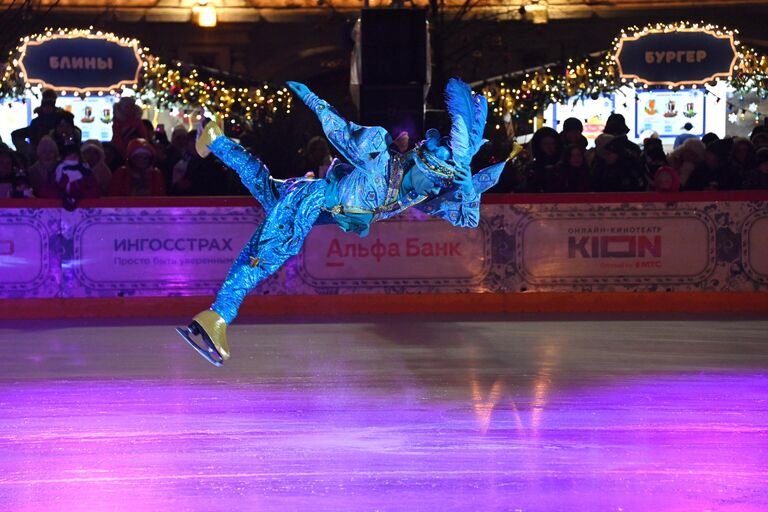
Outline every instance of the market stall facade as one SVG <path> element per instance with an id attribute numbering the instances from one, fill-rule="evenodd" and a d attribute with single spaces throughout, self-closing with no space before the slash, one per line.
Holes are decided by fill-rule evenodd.
<path id="1" fill-rule="evenodd" d="M 629 138 L 638 143 L 655 134 L 670 148 L 676 136 L 684 132 L 699 136 L 712 132 L 719 137 L 749 135 L 755 126 L 763 125 L 768 114 L 768 57 L 748 48 L 739 41 L 738 31 L 710 24 L 679 22 L 627 28 L 615 38 L 612 50 L 523 72 L 494 77 L 476 84 L 482 88 L 491 105 L 491 111 L 497 118 L 496 129 L 512 125 L 511 133 L 525 133 L 541 126 L 550 126 L 557 129 L 566 117 L 576 117 L 584 123 L 585 135 L 591 143 L 601 132 L 610 113 L 618 113 L 624 116 L 630 129 Z M 683 128 L 689 122 L 693 128 Z"/>

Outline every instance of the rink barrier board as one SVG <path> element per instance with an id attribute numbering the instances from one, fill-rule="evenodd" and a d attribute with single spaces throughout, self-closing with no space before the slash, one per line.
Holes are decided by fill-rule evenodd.
<path id="1" fill-rule="evenodd" d="M 652 202 L 656 203 L 699 202 L 712 203 L 724 201 L 768 201 L 768 191 L 752 190 L 737 190 L 733 191 L 711 191 L 664 193 L 648 192 L 610 193 L 569 193 L 547 194 L 483 194 L 482 204 L 564 204 L 587 203 L 603 204 L 608 203 L 641 203 Z M 257 204 L 254 198 L 246 196 L 164 196 L 142 197 L 110 197 L 83 200 L 78 203 L 78 208 L 109 208 L 126 207 L 130 208 L 151 207 L 248 207 Z M 56 199 L 0 199 L 0 208 L 47 208 L 61 208 L 61 201 Z"/>
<path id="2" fill-rule="evenodd" d="M 598 293 L 654 292 L 765 293 L 768 287 L 768 191 L 736 191 L 732 192 L 526 195 L 485 195 L 479 229 L 459 229 L 415 211 L 375 225 L 367 239 L 343 233 L 334 226 L 316 227 L 305 242 L 305 250 L 255 290 L 253 295 L 324 298 L 349 294 L 360 296 L 473 296 L 491 300 L 490 296 L 577 293 L 581 296 Z M 113 198 L 82 201 L 74 212 L 65 212 L 56 200 L 0 200 L 0 299 L 100 298 L 105 299 L 166 297 L 177 301 L 181 296 L 209 298 L 215 293 L 232 260 L 264 215 L 255 201 L 249 197 Z"/>
<path id="3" fill-rule="evenodd" d="M 761 292 L 598 292 L 587 293 L 540 292 L 509 294 L 442 294 L 301 296 L 249 296 L 241 308 L 239 321 L 270 319 L 327 318 L 351 316 L 437 314 L 510 314 L 567 313 L 686 314 L 730 315 L 755 314 L 761 316 L 768 314 L 768 294 Z M 182 323 L 198 312 L 210 307 L 211 297 L 137 297 L 133 298 L 90 298 L 12 299 L 0 299 L 0 320 L 62 319 L 73 318 L 179 318 Z"/>

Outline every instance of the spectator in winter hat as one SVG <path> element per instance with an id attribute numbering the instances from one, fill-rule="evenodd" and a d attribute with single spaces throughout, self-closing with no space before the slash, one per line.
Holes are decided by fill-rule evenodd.
<path id="1" fill-rule="evenodd" d="M 705 164 L 711 172 L 712 180 L 704 190 L 730 190 L 733 186 L 728 177 L 728 160 L 733 144 L 733 138 L 727 138 L 714 141 L 707 145 L 704 160 Z"/>
<path id="2" fill-rule="evenodd" d="M 126 153 L 129 142 L 140 138 L 149 141 L 152 134 L 147 132 L 146 128 L 141 118 L 142 114 L 141 108 L 136 104 L 134 99 L 129 97 L 122 97 L 113 107 L 114 114 L 113 125 L 113 137 L 111 141 L 122 155 L 127 157 Z"/>
<path id="3" fill-rule="evenodd" d="M 627 151 L 625 146 L 626 138 L 622 136 L 615 136 L 609 139 L 603 137 L 598 148 L 596 157 L 593 162 L 592 171 L 592 190 L 607 192 L 621 192 L 644 191 L 646 186 L 643 169 L 640 163 L 639 157 Z"/>
<path id="4" fill-rule="evenodd" d="M 55 180 L 58 186 L 60 194 L 64 202 L 65 209 L 73 210 L 79 200 L 89 198 L 96 198 L 100 196 L 98 183 L 96 179 L 87 164 L 83 163 L 81 157 L 78 144 L 69 144 L 64 147 L 63 158 L 57 167 L 55 173 Z"/>
<path id="5" fill-rule="evenodd" d="M 653 181 L 654 190 L 657 192 L 678 192 L 680 188 L 680 179 L 678 173 L 674 168 L 664 165 L 666 166 L 660 166 L 656 171 Z"/>
<path id="6" fill-rule="evenodd" d="M 175 127 L 172 131 L 170 143 L 165 149 L 161 158 L 157 162 L 157 166 L 164 175 L 166 191 L 170 193 L 173 186 L 173 169 L 186 155 L 188 146 L 190 141 L 190 136 L 188 131 L 184 126 L 180 125 Z"/>
<path id="7" fill-rule="evenodd" d="M 715 141 L 720 140 L 720 139 L 718 135 L 712 132 L 708 132 L 701 139 L 705 146 L 710 146 L 708 145 Z"/>
<path id="8" fill-rule="evenodd" d="M 742 137 L 734 137 L 733 144 L 729 158 L 727 177 L 731 189 L 738 189 L 742 188 L 745 178 L 749 170 L 753 168 L 755 164 L 755 150 L 750 140 Z"/>
<path id="9" fill-rule="evenodd" d="M 55 172 L 60 160 L 59 151 L 58 146 L 51 136 L 46 135 L 39 140 L 36 150 L 37 156 L 37 160 L 29 169 L 29 177 L 35 196 L 41 198 L 56 198 L 60 197 L 60 192 L 55 177 Z"/>
<path id="10" fill-rule="evenodd" d="M 81 150 L 82 159 L 87 163 L 99 185 L 101 195 L 108 195 L 112 177 L 112 172 L 105 162 L 105 155 L 103 147 L 100 141 L 93 139 L 87 141 L 82 145 Z"/>
<path id="11" fill-rule="evenodd" d="M 562 141 L 558 133 L 553 129 L 549 127 L 542 127 L 534 133 L 530 143 L 533 160 L 526 165 L 524 171 L 528 192 L 543 192 L 545 187 L 545 183 L 547 176 L 553 172 L 555 167 L 561 158 L 563 146 Z"/>
<path id="12" fill-rule="evenodd" d="M 629 140 L 627 136 L 630 130 L 626 123 L 624 116 L 613 112 L 608 118 L 605 125 L 603 133 L 611 135 L 618 138 L 618 142 L 627 153 L 632 154 L 638 158 L 641 152 L 640 147 Z"/>
<path id="13" fill-rule="evenodd" d="M 613 113 L 607 118 L 603 133 L 618 136 L 626 135 L 630 130 L 626 123 L 624 116 L 621 114 Z"/>
<path id="14" fill-rule="evenodd" d="M 79 146 L 81 142 L 82 131 L 76 127 L 73 120 L 69 118 L 62 117 L 50 135 L 57 144 L 60 153 L 63 157 L 65 147 Z"/>
<path id="15" fill-rule="evenodd" d="M 34 110 L 35 116 L 28 127 L 15 130 L 11 135 L 14 146 L 31 160 L 34 155 L 37 145 L 42 137 L 46 136 L 56 129 L 59 125 L 62 119 L 65 119 L 74 126 L 74 118 L 72 114 L 56 106 L 57 94 L 53 89 L 46 89 L 42 92 L 41 105 Z"/>
<path id="16" fill-rule="evenodd" d="M 549 176 L 545 183 L 545 192 L 588 192 L 590 189 L 590 172 L 585 155 L 586 149 L 579 143 L 567 146 L 563 152 L 562 159 L 556 167 L 553 174 Z"/>
<path id="17" fill-rule="evenodd" d="M 744 189 L 757 189 L 764 190 L 768 189 L 768 147 L 762 147 L 755 152 L 755 167 L 748 172 L 744 181 Z"/>
<path id="18" fill-rule="evenodd" d="M 764 131 L 752 135 L 750 139 L 756 151 L 763 147 L 768 147 L 768 131 Z"/>
<path id="19" fill-rule="evenodd" d="M 679 174 L 681 189 L 689 191 L 704 190 L 709 183 L 713 178 L 705 161 L 706 157 L 706 149 L 703 143 L 697 137 L 687 139 L 676 149 L 670 155 L 669 160 L 670 164 Z"/>
<path id="20" fill-rule="evenodd" d="M 641 163 L 644 169 L 645 177 L 646 181 L 650 184 L 653 184 L 655 175 L 658 168 L 664 165 L 667 165 L 667 156 L 664 151 L 663 146 L 660 139 L 647 139 L 644 144 L 644 148 L 641 154 Z"/>
<path id="21" fill-rule="evenodd" d="M 586 148 L 587 146 L 587 139 L 582 135 L 583 131 L 583 124 L 579 119 L 572 117 L 565 119 L 563 125 L 563 129 L 560 135 L 563 140 L 564 146 L 573 145 L 580 145 Z"/>
<path id="22" fill-rule="evenodd" d="M 125 163 L 125 160 L 123 156 L 119 151 L 116 146 L 109 142 L 105 142 L 101 145 L 105 156 L 105 163 L 113 174 L 117 169 Z"/>
<path id="23" fill-rule="evenodd" d="M 682 126 L 683 132 L 678 135 L 677 136 L 674 141 L 673 148 L 676 149 L 682 145 L 686 140 L 699 138 L 695 134 L 690 133 L 693 128 L 693 126 L 689 121 Z"/>
<path id="24" fill-rule="evenodd" d="M 166 194 L 163 175 L 154 165 L 155 151 L 151 144 L 145 139 L 132 139 L 127 146 L 127 164 L 120 167 L 113 175 L 110 190 L 110 196 L 162 196 Z"/>

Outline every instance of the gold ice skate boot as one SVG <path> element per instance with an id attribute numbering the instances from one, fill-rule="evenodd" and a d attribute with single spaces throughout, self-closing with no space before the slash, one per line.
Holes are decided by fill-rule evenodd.
<path id="1" fill-rule="evenodd" d="M 199 124 L 195 146 L 196 151 L 201 158 L 206 158 L 211 152 L 209 148 L 210 144 L 216 139 L 221 136 L 223 136 L 223 132 L 217 123 L 208 119 L 206 119 Z"/>
<path id="2" fill-rule="evenodd" d="M 227 324 L 219 314 L 212 310 L 205 310 L 194 317 L 192 321 L 187 328 L 177 328 L 176 331 L 184 338 L 186 342 L 208 361 L 216 366 L 221 366 L 225 360 L 231 357 L 226 335 L 226 330 Z M 204 346 L 193 340 L 192 336 L 200 336 Z"/>

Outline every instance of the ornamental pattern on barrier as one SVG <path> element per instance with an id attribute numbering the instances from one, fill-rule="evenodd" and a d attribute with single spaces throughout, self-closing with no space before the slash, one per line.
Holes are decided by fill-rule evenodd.
<path id="1" fill-rule="evenodd" d="M 721 290 L 730 291 L 763 291 L 768 289 L 765 284 L 753 278 L 746 269 L 753 267 L 755 262 L 768 261 L 768 255 L 764 251 L 768 250 L 764 245 L 761 249 L 756 246 L 759 252 L 742 257 L 741 249 L 745 224 L 751 216 L 765 211 L 768 206 L 768 202 L 762 201 L 746 201 L 744 202 L 724 202 L 703 205 L 702 209 L 714 219 L 717 229 L 717 270 L 704 285 L 703 289 L 715 291 Z"/>
<path id="2" fill-rule="evenodd" d="M 59 235 L 60 215 L 59 210 L 41 209 L 4 209 L 0 218 L 0 298 L 21 298 L 56 297 L 59 292 L 61 280 L 61 251 L 59 245 L 60 239 Z"/>
<path id="3" fill-rule="evenodd" d="M 754 212 L 744 221 L 740 236 L 740 243 L 741 259 L 743 263 L 744 270 L 749 277 L 755 281 L 762 284 L 768 284 L 768 240 L 768 209 L 763 208 Z M 738 240 L 734 240 L 735 244 Z"/>

